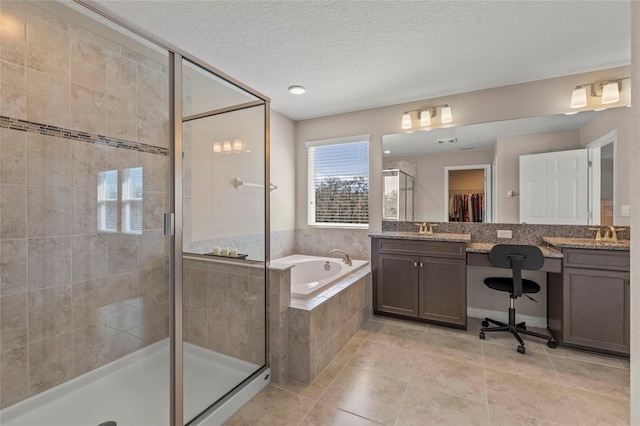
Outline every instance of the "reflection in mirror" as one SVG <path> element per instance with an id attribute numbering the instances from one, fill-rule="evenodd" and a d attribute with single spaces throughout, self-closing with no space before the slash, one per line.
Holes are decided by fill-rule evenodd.
<path id="1" fill-rule="evenodd" d="M 414 194 L 415 178 L 403 171 L 398 169 L 387 169 L 383 171 L 383 220 L 396 221 L 414 221 Z"/>
<path id="2" fill-rule="evenodd" d="M 627 199 L 628 185 L 618 188 L 616 184 L 616 163 L 615 152 L 629 144 L 630 131 L 629 108 L 622 107 L 599 111 L 582 112 L 578 114 L 544 116 L 388 135 L 383 135 L 383 169 L 397 169 L 415 177 L 414 205 L 415 213 L 412 221 L 448 221 L 465 215 L 450 214 L 450 187 L 447 168 L 487 168 L 486 182 L 467 188 L 457 187 L 465 194 L 479 194 L 483 188 L 484 212 L 479 210 L 475 216 L 469 211 L 469 221 L 482 218 L 483 222 L 570 224 L 618 224 L 620 214 L 616 214 L 616 197 L 624 196 L 623 200 Z M 521 182 L 520 171 L 521 157 L 559 151 L 585 151 L 589 170 L 578 172 L 587 192 L 578 197 L 581 204 L 561 205 L 556 202 L 573 199 L 566 194 L 553 190 L 555 183 L 551 180 L 536 187 Z M 525 199 L 534 200 L 533 207 L 548 206 L 549 211 L 538 211 L 527 220 L 523 220 L 522 203 Z M 564 167 L 569 163 L 554 163 L 553 167 Z M 384 221 L 389 216 L 385 210 L 383 214 Z M 566 180 L 566 188 L 574 184 Z"/>

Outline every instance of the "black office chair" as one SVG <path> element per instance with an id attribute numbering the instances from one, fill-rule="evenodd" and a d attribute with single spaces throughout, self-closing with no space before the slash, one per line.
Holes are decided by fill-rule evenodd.
<path id="1" fill-rule="evenodd" d="M 518 333 L 520 333 L 546 339 L 548 347 L 553 348 L 557 347 L 557 343 L 549 336 L 531 331 L 526 329 L 526 324 L 523 322 L 516 324 L 516 314 L 514 304 L 515 299 L 523 295 L 535 301 L 527 293 L 533 294 L 540 291 L 540 286 L 534 281 L 522 278 L 521 270 L 538 270 L 544 265 L 544 257 L 540 249 L 535 246 L 498 244 L 493 247 L 489 254 L 490 263 L 495 267 L 512 269 L 513 274 L 512 278 L 506 277 L 489 277 L 484 280 L 484 284 L 492 289 L 510 293 L 509 323 L 507 324 L 487 318 L 482 323 L 482 327 L 479 335 L 480 339 L 485 339 L 485 332 L 508 331 L 520 342 L 517 351 L 523 355 L 525 351 L 524 342 Z M 489 323 L 495 324 L 497 327 L 489 327 Z"/>

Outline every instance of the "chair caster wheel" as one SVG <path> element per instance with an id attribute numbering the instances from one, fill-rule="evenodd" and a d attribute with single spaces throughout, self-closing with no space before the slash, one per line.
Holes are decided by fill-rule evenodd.
<path id="1" fill-rule="evenodd" d="M 521 345 L 517 347 L 517 351 L 521 354 L 525 354 L 525 347 Z"/>
<path id="2" fill-rule="evenodd" d="M 485 340 L 485 333 L 481 331 L 479 334 L 479 338 L 482 340 Z"/>
<path id="3" fill-rule="evenodd" d="M 489 326 L 489 322 L 485 320 L 483 320 L 481 324 L 482 324 L 483 327 L 487 327 Z"/>
<path id="4" fill-rule="evenodd" d="M 557 342 L 553 341 L 554 340 L 549 340 L 547 343 L 547 345 L 548 347 L 553 349 L 557 347 L 558 346 Z"/>

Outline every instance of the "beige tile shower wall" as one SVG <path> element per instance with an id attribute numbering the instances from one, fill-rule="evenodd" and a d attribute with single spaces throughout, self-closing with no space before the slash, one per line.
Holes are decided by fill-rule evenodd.
<path id="1" fill-rule="evenodd" d="M 208 260 L 184 259 L 183 266 L 184 315 L 183 322 L 184 341 L 226 355 L 263 366 L 265 359 L 265 273 L 263 268 L 257 268 L 240 264 L 234 265 Z"/>
<path id="2" fill-rule="evenodd" d="M 306 310 L 290 307 L 288 321 L 288 374 L 291 379 L 307 384 L 312 383 L 357 331 L 370 317 L 372 310 L 371 302 L 372 294 L 371 272 L 311 310 Z"/>
<path id="3" fill-rule="evenodd" d="M 162 213 L 167 207 L 168 157 L 74 140 L 2 128 L 0 137 L 0 407 L 6 407 L 168 336 L 168 275 L 166 250 L 162 228 Z M 0 5 L 0 115 L 168 148 L 166 75 L 162 66 L 34 7 L 20 2 L 2 1 Z M 97 231 L 97 175 L 100 171 L 132 167 L 143 166 L 143 231 L 142 235 L 101 233 Z"/>

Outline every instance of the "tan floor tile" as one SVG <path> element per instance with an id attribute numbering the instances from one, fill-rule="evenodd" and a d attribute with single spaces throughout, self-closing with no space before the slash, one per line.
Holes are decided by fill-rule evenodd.
<path id="1" fill-rule="evenodd" d="M 484 368 L 476 365 L 451 359 L 435 357 L 427 353 L 421 353 L 418 357 L 410 384 L 439 391 L 453 396 L 465 398 L 480 403 L 487 404 L 487 398 Z"/>
<path id="2" fill-rule="evenodd" d="M 428 332 L 426 327 L 418 328 L 402 326 L 386 322 L 381 322 L 376 329 L 371 332 L 366 340 L 388 344 L 411 349 L 415 349 L 416 343 L 428 341 L 430 337 L 430 333 Z"/>
<path id="3" fill-rule="evenodd" d="M 336 356 L 332 362 L 336 362 L 346 364 L 350 361 L 352 357 L 357 351 L 366 339 L 356 339 L 355 337 L 350 340 Z"/>
<path id="4" fill-rule="evenodd" d="M 298 426 L 374 426 L 380 424 L 341 410 L 318 403 L 317 403 Z"/>
<path id="5" fill-rule="evenodd" d="M 445 334 L 453 335 L 459 337 L 464 337 L 472 339 L 477 339 L 479 338 L 478 334 L 481 327 L 481 319 L 475 318 L 467 318 L 467 329 L 465 330 L 446 326 L 442 325 L 432 324 L 429 327 L 429 331 L 434 332 Z"/>
<path id="6" fill-rule="evenodd" d="M 562 424 L 579 424 L 579 414 L 571 402 L 563 386 L 553 383 L 513 374 L 485 369 L 489 404 L 511 410 L 528 416 Z"/>
<path id="7" fill-rule="evenodd" d="M 609 396 L 571 388 L 566 389 L 571 399 L 583 417 L 582 425 L 606 425 L 610 426 L 621 425 L 628 425 L 630 421 L 629 400 Z"/>
<path id="8" fill-rule="evenodd" d="M 630 372 L 624 368 L 620 367 L 612 367 L 573 359 L 550 356 L 552 362 L 566 386 L 571 387 L 578 388 L 615 397 L 629 399 L 630 395 Z"/>
<path id="9" fill-rule="evenodd" d="M 420 344 L 414 342 L 414 347 L 418 347 L 421 352 L 426 352 L 439 357 L 444 357 L 475 364 L 480 366 L 484 365 L 482 346 L 481 340 L 470 339 L 463 337 L 459 337 L 452 335 L 431 332 L 427 341 Z"/>
<path id="10" fill-rule="evenodd" d="M 369 371 L 347 366 L 328 388 L 319 401 L 320 403 L 344 410 L 377 422 L 385 424 L 393 424 L 400 407 L 407 383 L 380 375 Z"/>
<path id="11" fill-rule="evenodd" d="M 487 404 L 479 403 L 456 397 L 420 386 L 410 385 L 408 389 L 396 422 L 396 426 L 411 425 L 419 426 L 436 425 L 450 425 L 454 426 L 465 425 L 488 425 Z"/>
<path id="12" fill-rule="evenodd" d="M 341 372 L 345 365 L 334 361 L 320 374 L 312 384 L 306 385 L 295 381 L 289 380 L 282 384 L 274 385 L 275 386 L 288 391 L 293 392 L 311 399 L 315 400 L 319 399 L 322 394 L 333 381 L 337 375 Z"/>
<path id="13" fill-rule="evenodd" d="M 525 415 L 510 409 L 506 409 L 492 405 L 489 405 L 489 412 L 490 424 L 493 426 L 512 426 L 516 425 L 521 426 L 553 426 L 558 424 L 541 419 Z"/>
<path id="14" fill-rule="evenodd" d="M 505 371 L 514 374 L 530 377 L 537 379 L 551 381 L 558 383 L 562 383 L 560 377 L 556 371 L 547 354 L 543 352 L 528 351 L 524 354 L 518 353 L 516 349 L 487 343 L 483 343 L 483 348 L 485 364 L 485 368 L 501 371 Z"/>
<path id="15" fill-rule="evenodd" d="M 622 366 L 628 370 L 630 370 L 630 361 L 627 357 L 627 359 L 622 358 L 618 358 L 617 360 Z"/>
<path id="16" fill-rule="evenodd" d="M 269 386 L 261 392 L 237 412 L 225 423 L 227 426 L 240 425 L 244 426 L 255 425 L 265 426 L 270 425 L 293 425 L 298 424 L 311 409 L 315 401 L 287 391 L 279 389 L 273 386 Z"/>
<path id="17" fill-rule="evenodd" d="M 365 341 L 353 356 L 348 365 L 352 367 L 356 367 L 364 369 L 389 377 L 408 382 L 411 376 L 418 352 L 416 350 L 408 349 L 370 341 Z"/>
<path id="18" fill-rule="evenodd" d="M 553 356 L 575 359 L 583 361 L 601 364 L 616 367 L 624 367 L 623 363 L 626 359 L 585 351 L 564 347 L 558 347 L 554 349 L 544 348 L 548 355 Z"/>
<path id="19" fill-rule="evenodd" d="M 380 316 L 380 322 L 383 323 L 401 326 L 410 328 L 419 329 L 425 330 L 433 326 L 431 323 L 424 322 L 416 320 L 400 318 L 389 316 Z"/>

